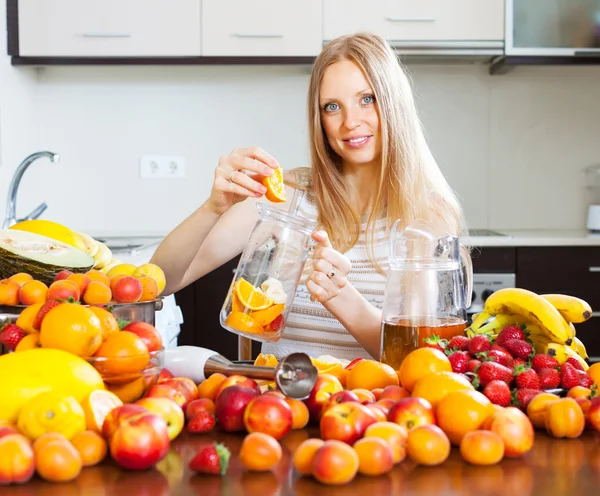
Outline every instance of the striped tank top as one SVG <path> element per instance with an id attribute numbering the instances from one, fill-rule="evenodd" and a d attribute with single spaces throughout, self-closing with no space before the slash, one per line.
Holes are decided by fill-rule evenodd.
<path id="1" fill-rule="evenodd" d="M 312 257 L 309 255 L 292 304 L 288 314 L 282 338 L 274 343 L 263 343 L 261 351 L 280 358 L 294 352 L 302 351 L 315 358 L 326 354 L 342 360 L 351 360 L 358 357 L 379 359 L 371 356 L 330 312 L 320 302 L 312 302 L 305 283 L 312 270 Z M 365 241 L 367 219 L 365 215 L 361 222 L 360 236 L 356 244 L 344 254 L 350 260 L 352 267 L 347 279 L 369 303 L 380 309 L 383 305 L 386 280 L 385 275 L 381 274 L 370 260 Z M 311 197 L 309 182 L 306 189 L 295 189 L 290 208 L 296 215 L 316 220 L 317 214 L 316 206 Z M 388 248 L 385 227 L 386 223 L 385 219 L 380 219 L 376 225 L 374 254 L 381 267 L 386 271 Z M 299 181 L 309 181 L 309 178 L 296 175 Z"/>

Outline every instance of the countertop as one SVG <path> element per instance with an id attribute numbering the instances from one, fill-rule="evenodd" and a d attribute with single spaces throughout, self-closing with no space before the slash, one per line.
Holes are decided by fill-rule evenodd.
<path id="1" fill-rule="evenodd" d="M 461 238 L 461 242 L 467 246 L 480 247 L 491 247 L 546 246 L 600 246 L 600 233 L 590 233 L 585 230 L 494 230 L 502 235 L 482 236 L 470 236 Z"/>
<path id="2" fill-rule="evenodd" d="M 174 440 L 166 457 L 153 469 L 137 472 L 120 469 L 109 459 L 97 466 L 85 468 L 77 479 L 71 483 L 55 484 L 45 482 L 36 477 L 24 485 L 2 487 L 2 496 L 32 495 L 57 496 L 79 494 L 139 496 L 143 495 L 166 496 L 192 495 L 203 496 L 285 496 L 289 495 L 332 496 L 353 494 L 357 496 L 394 495 L 413 496 L 424 495 L 465 496 L 572 496 L 582 494 L 597 494 L 600 478 L 600 444 L 594 434 L 587 432 L 577 439 L 568 440 L 551 438 L 542 431 L 537 431 L 533 449 L 522 458 L 507 459 L 494 466 L 474 466 L 463 461 L 457 449 L 453 448 L 449 460 L 436 467 L 418 466 L 407 458 L 386 474 L 376 477 L 358 476 L 349 484 L 336 487 L 323 485 L 311 477 L 299 477 L 291 463 L 291 455 L 299 444 L 309 437 L 318 437 L 318 428 L 293 431 L 282 440 L 283 457 L 279 464 L 270 471 L 262 473 L 246 471 L 241 465 L 238 456 L 243 434 L 228 434 L 217 429 L 206 435 L 189 435 L 184 432 Z M 192 474 L 186 467 L 200 446 L 214 440 L 222 441 L 232 452 L 228 473 L 223 477 Z"/>

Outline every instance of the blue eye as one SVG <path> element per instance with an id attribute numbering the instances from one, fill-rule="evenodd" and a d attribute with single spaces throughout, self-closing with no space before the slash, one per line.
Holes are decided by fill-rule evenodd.
<path id="1" fill-rule="evenodd" d="M 339 107 L 334 103 L 328 103 L 323 107 L 325 111 L 334 111 L 338 109 Z"/>
<path id="2" fill-rule="evenodd" d="M 372 95 L 366 95 L 364 96 L 363 96 L 362 100 L 364 104 L 370 104 L 374 103 L 375 99 L 376 98 Z"/>

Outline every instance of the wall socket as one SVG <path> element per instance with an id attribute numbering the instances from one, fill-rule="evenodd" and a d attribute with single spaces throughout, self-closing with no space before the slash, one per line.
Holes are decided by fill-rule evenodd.
<path id="1" fill-rule="evenodd" d="M 145 155 L 141 157 L 140 166 L 140 176 L 143 178 L 181 178 L 185 177 L 185 157 L 177 156 Z"/>

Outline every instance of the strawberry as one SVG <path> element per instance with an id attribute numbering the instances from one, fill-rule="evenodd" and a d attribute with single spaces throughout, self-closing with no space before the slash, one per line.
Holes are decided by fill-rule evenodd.
<path id="1" fill-rule="evenodd" d="M 521 365 L 525 365 L 526 362 L 523 360 L 519 358 L 513 358 L 508 364 L 507 366 L 510 368 L 514 370 L 517 366 Z"/>
<path id="2" fill-rule="evenodd" d="M 523 340 L 519 339 L 513 339 L 505 342 L 505 346 L 507 350 L 513 357 L 522 359 L 527 360 L 532 353 L 533 349 L 531 344 Z"/>
<path id="3" fill-rule="evenodd" d="M 507 367 L 512 357 L 507 351 L 497 347 L 501 349 L 491 349 L 487 354 L 488 359 L 492 360 L 503 365 Z"/>
<path id="4" fill-rule="evenodd" d="M 510 403 L 512 398 L 510 389 L 508 385 L 504 382 L 500 380 L 493 380 L 486 385 L 482 393 L 489 399 L 491 403 L 502 406 L 507 407 Z"/>
<path id="5" fill-rule="evenodd" d="M 187 431 L 192 434 L 203 433 L 209 432 L 215 425 L 215 416 L 211 412 L 207 411 L 201 411 L 189 420 L 187 427 Z"/>
<path id="6" fill-rule="evenodd" d="M 561 387 L 568 390 L 576 386 L 580 385 L 580 378 L 578 374 L 576 369 L 570 363 L 564 362 L 560 368 L 560 383 Z"/>
<path id="7" fill-rule="evenodd" d="M 516 325 L 509 325 L 504 327 L 495 340 L 495 344 L 500 346 L 504 346 L 507 341 L 514 339 L 525 340 L 525 334 L 523 330 L 520 326 Z"/>
<path id="8" fill-rule="evenodd" d="M 469 360 L 469 354 L 465 351 L 454 351 L 448 358 L 450 362 L 452 369 L 453 373 L 463 373 L 467 371 L 467 363 Z"/>
<path id="9" fill-rule="evenodd" d="M 557 360 L 553 357 L 549 355 L 545 354 L 538 354 L 533 357 L 531 362 L 532 368 L 538 372 L 544 368 L 549 368 L 554 369 L 558 368 L 559 364 Z"/>
<path id="10" fill-rule="evenodd" d="M 526 388 L 540 390 L 540 383 L 538 375 L 536 371 L 530 368 L 526 368 L 523 364 L 514 369 L 515 377 L 515 383 L 518 388 L 522 389 Z"/>
<path id="11" fill-rule="evenodd" d="M 574 358 L 572 357 L 568 357 L 565 363 L 570 363 L 575 369 L 579 370 L 584 371 L 584 369 L 582 365 Z"/>
<path id="12" fill-rule="evenodd" d="M 558 388 L 560 384 L 560 375 L 557 369 L 553 368 L 546 367 L 544 368 L 540 368 L 538 372 L 540 387 L 542 389 L 551 389 Z"/>
<path id="13" fill-rule="evenodd" d="M 468 351 L 469 340 L 466 336 L 460 335 L 455 336 L 448 342 L 447 349 L 453 350 Z"/>
<path id="14" fill-rule="evenodd" d="M 594 383 L 593 379 L 585 372 L 581 371 L 578 371 L 578 376 L 579 374 L 580 381 L 579 385 L 587 388 L 591 388 L 591 387 Z"/>
<path id="15" fill-rule="evenodd" d="M 227 447 L 220 443 L 214 442 L 203 447 L 194 455 L 189 464 L 189 468 L 194 472 L 198 472 L 206 474 L 223 475 L 227 472 L 228 465 L 231 454 Z"/>
<path id="16" fill-rule="evenodd" d="M 534 389 L 524 388 L 520 388 L 515 390 L 513 396 L 513 404 L 525 412 L 530 401 L 541 391 Z"/>
<path id="17" fill-rule="evenodd" d="M 442 352 L 444 352 L 446 348 L 447 344 L 447 340 L 443 339 L 442 339 L 437 335 L 433 335 L 424 339 L 424 342 L 427 346 L 428 347 L 432 348 L 437 349 Z"/>
<path id="18" fill-rule="evenodd" d="M 49 300 L 44 303 L 38 312 L 33 322 L 33 328 L 37 330 L 41 329 L 41 324 L 44 318 L 49 311 L 53 308 L 61 304 L 62 302 L 55 300 Z"/>
<path id="19" fill-rule="evenodd" d="M 476 359 L 472 359 L 467 362 L 466 367 L 466 372 L 469 372 L 474 373 L 481 364 L 482 363 L 480 360 Z"/>
<path id="20" fill-rule="evenodd" d="M 474 356 L 479 353 L 487 351 L 491 349 L 491 344 L 489 338 L 485 335 L 475 335 L 470 341 L 468 346 L 468 350 L 470 354 Z"/>
<path id="21" fill-rule="evenodd" d="M 500 380 L 510 385 L 513 377 L 513 371 L 509 368 L 492 361 L 486 361 L 481 364 L 476 373 L 477 375 L 473 384 L 476 388 L 478 385 L 485 386 L 490 382 L 494 380 Z"/>
<path id="22" fill-rule="evenodd" d="M 280 330 L 283 326 L 284 322 L 283 316 L 279 314 L 267 327 L 266 325 L 266 330 L 271 332 Z"/>
<path id="23" fill-rule="evenodd" d="M 21 340 L 26 334 L 20 327 L 13 323 L 9 323 L 3 327 L 0 333 L 0 344 L 6 346 L 9 350 L 14 351 Z"/>

